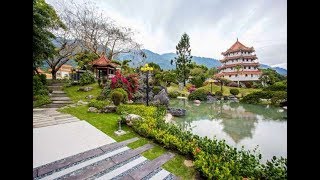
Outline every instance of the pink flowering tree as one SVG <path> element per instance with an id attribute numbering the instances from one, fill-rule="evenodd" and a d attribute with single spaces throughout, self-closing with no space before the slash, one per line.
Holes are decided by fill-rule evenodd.
<path id="1" fill-rule="evenodd" d="M 120 71 L 116 71 L 116 72 L 115 76 L 111 79 L 111 89 L 119 88 L 123 88 L 128 94 L 128 99 L 131 100 L 133 95 L 138 89 L 138 80 L 136 75 L 135 74 L 131 74 L 126 77 L 121 74 Z"/>

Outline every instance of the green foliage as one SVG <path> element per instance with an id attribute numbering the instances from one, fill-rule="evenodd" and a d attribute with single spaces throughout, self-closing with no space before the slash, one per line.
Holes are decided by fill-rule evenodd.
<path id="1" fill-rule="evenodd" d="M 34 75 L 33 78 L 33 93 L 34 97 L 36 95 L 48 95 L 49 91 L 48 93 L 47 85 L 46 87 L 42 82 L 42 80 L 40 76 L 36 75 Z"/>
<path id="2" fill-rule="evenodd" d="M 117 111 L 118 114 L 126 113 L 131 114 L 136 114 L 141 116 L 142 117 L 155 117 L 157 108 L 152 106 L 138 105 L 126 104 L 122 104 L 118 106 Z"/>
<path id="3" fill-rule="evenodd" d="M 51 29 L 65 28 L 65 25 L 63 24 L 58 16 L 55 11 L 53 7 L 46 3 L 45 0 L 33 0 L 33 41 L 32 45 L 33 53 L 33 68 L 35 69 L 38 67 L 42 64 L 43 60 L 47 59 L 53 56 L 55 52 L 54 48 L 55 48 L 51 40 L 56 37 L 50 32 L 50 28 Z"/>
<path id="4" fill-rule="evenodd" d="M 261 99 L 268 99 L 272 98 L 273 94 L 273 92 L 271 91 L 258 91 L 260 92 L 255 92 L 247 95 L 240 100 L 240 102 L 242 102 L 252 104 L 259 104 L 261 101 Z"/>
<path id="5" fill-rule="evenodd" d="M 189 76 L 190 70 L 189 66 L 191 62 L 192 56 L 191 57 L 191 52 L 189 40 L 189 36 L 185 33 L 184 33 L 181 38 L 177 46 L 176 47 L 176 51 L 177 57 L 173 58 L 175 59 L 176 69 L 180 82 L 182 81 L 184 85 L 184 87 Z M 171 64 L 173 64 L 173 60 L 171 60 Z"/>
<path id="6" fill-rule="evenodd" d="M 169 97 L 172 98 L 176 98 L 181 94 L 177 91 L 169 91 L 168 94 Z"/>
<path id="7" fill-rule="evenodd" d="M 263 84 L 269 86 L 267 85 L 272 85 L 277 82 L 285 80 L 286 78 L 285 76 L 281 75 L 274 70 L 270 68 L 266 69 L 262 69 L 262 74 L 259 79 Z"/>
<path id="8" fill-rule="evenodd" d="M 118 92 L 120 92 L 123 96 L 123 100 L 122 98 L 121 102 L 126 103 L 128 100 L 128 93 L 122 88 L 115 88 L 117 89 L 113 89 L 110 93 L 110 97 L 114 96 L 113 95 L 113 93 Z"/>
<path id="9" fill-rule="evenodd" d="M 192 78 L 190 82 L 190 83 L 195 85 L 196 88 L 202 87 L 204 82 L 206 78 L 205 78 L 204 74 L 199 74 L 201 75 L 198 75 Z"/>
<path id="10" fill-rule="evenodd" d="M 138 133 L 142 136 L 149 138 L 160 144 L 165 148 L 179 152 L 180 154 L 190 156 L 195 160 L 194 162 L 195 168 L 199 170 L 202 175 L 209 179 L 241 179 L 245 178 L 254 179 L 269 179 L 270 176 L 273 179 L 279 179 L 287 176 L 286 158 L 279 159 L 275 158 L 266 165 L 260 164 L 261 154 L 256 153 L 255 149 L 253 152 L 242 149 L 239 150 L 226 144 L 225 140 L 210 139 L 206 137 L 200 137 L 188 131 L 183 131 L 178 127 L 172 124 L 165 123 L 163 119 L 166 110 L 163 108 L 158 108 L 154 114 L 155 115 L 147 114 L 142 114 L 143 111 L 141 110 L 144 105 L 124 105 L 127 107 L 121 107 L 121 110 L 142 116 L 144 120 L 135 121 L 132 127 Z"/>
<path id="11" fill-rule="evenodd" d="M 164 72 L 163 73 L 163 82 L 164 80 L 167 84 L 167 86 L 171 84 L 172 83 L 176 83 L 177 81 L 177 74 L 175 72 L 171 71 L 166 71 Z"/>
<path id="12" fill-rule="evenodd" d="M 263 90 L 278 91 L 287 91 L 287 84 L 285 82 L 281 81 L 282 82 L 277 82 L 263 89 Z"/>
<path id="13" fill-rule="evenodd" d="M 118 91 L 116 91 L 111 94 L 111 98 L 114 104 L 114 105 L 118 106 L 119 105 L 121 101 L 123 101 L 124 98 L 122 93 Z"/>
<path id="14" fill-rule="evenodd" d="M 84 52 L 79 53 L 76 55 L 74 60 L 78 63 L 79 68 L 85 70 L 89 70 L 91 69 L 91 65 L 89 63 L 98 58 L 99 58 L 98 55 L 87 50 L 82 51 Z"/>
<path id="15" fill-rule="evenodd" d="M 207 99 L 207 97 L 208 91 L 206 91 L 203 89 L 198 89 L 189 94 L 188 99 L 191 100 L 199 100 L 203 101 Z"/>
<path id="16" fill-rule="evenodd" d="M 215 94 L 215 96 L 222 96 L 223 95 L 221 91 L 216 91 Z"/>
<path id="17" fill-rule="evenodd" d="M 35 101 L 33 101 L 33 108 L 42 106 L 43 105 L 51 103 L 53 101 L 51 101 L 49 96 L 47 95 L 37 95 L 33 98 L 35 98 Z"/>
<path id="18" fill-rule="evenodd" d="M 271 104 L 274 105 L 279 106 L 280 103 L 287 100 L 287 92 L 285 91 L 275 91 L 274 90 L 273 95 L 271 99 Z"/>
<path id="19" fill-rule="evenodd" d="M 87 71 L 83 73 L 80 78 L 79 82 L 81 86 L 94 83 L 95 81 L 95 80 L 94 76 L 91 72 Z"/>
<path id="20" fill-rule="evenodd" d="M 153 94 L 156 95 L 160 92 L 161 88 L 160 86 L 154 86 L 152 92 L 153 90 Z"/>
<path id="21" fill-rule="evenodd" d="M 153 67 L 154 68 L 154 72 L 155 70 L 162 71 L 161 67 L 157 64 L 153 62 L 152 62 L 148 63 L 149 68 L 150 67 Z"/>
<path id="22" fill-rule="evenodd" d="M 110 105 L 110 102 L 108 101 L 92 100 L 91 100 L 88 105 L 90 107 L 94 107 L 100 110 L 101 109 L 102 109 L 106 106 Z"/>
<path id="23" fill-rule="evenodd" d="M 235 95 L 235 96 L 239 94 L 239 90 L 237 89 L 230 89 L 230 94 Z"/>
<path id="24" fill-rule="evenodd" d="M 45 87 L 47 84 L 46 75 L 44 74 L 40 74 L 38 75 L 41 81 L 41 82 Z"/>

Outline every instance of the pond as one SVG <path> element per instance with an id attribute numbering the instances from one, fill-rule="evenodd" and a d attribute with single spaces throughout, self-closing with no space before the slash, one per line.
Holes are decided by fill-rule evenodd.
<path id="1" fill-rule="evenodd" d="M 178 126 L 185 130 L 189 130 L 193 133 L 203 137 L 206 136 L 209 138 L 215 137 L 220 140 L 226 140 L 227 144 L 240 148 L 244 146 L 245 149 L 253 150 L 258 144 L 258 149 L 262 155 L 262 162 L 269 160 L 274 156 L 280 156 L 287 157 L 287 111 L 281 108 L 263 105 L 256 105 L 233 102 L 218 102 L 210 103 L 203 102 L 199 105 L 195 104 L 191 101 L 175 99 L 170 101 L 170 107 L 175 107 L 187 109 L 187 115 L 183 117 L 174 117 L 173 119 Z"/>

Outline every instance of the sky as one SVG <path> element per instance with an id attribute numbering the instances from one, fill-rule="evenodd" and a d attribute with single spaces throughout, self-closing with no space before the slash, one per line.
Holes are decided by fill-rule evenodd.
<path id="1" fill-rule="evenodd" d="M 91 0 L 108 16 L 114 20 L 120 25 L 130 27 L 135 30 L 135 40 L 139 43 L 143 45 L 142 48 L 147 49 L 159 54 L 167 53 L 171 52 L 175 53 L 175 48 L 181 37 L 184 32 L 188 34 L 190 38 L 191 54 L 195 56 L 206 57 L 218 59 L 223 59 L 221 52 L 225 51 L 233 45 L 237 39 L 246 46 L 253 47 L 260 63 L 280 67 L 287 69 L 287 0 L 188 0 Z M 47 0 L 48 3 L 54 5 L 54 0 Z"/>

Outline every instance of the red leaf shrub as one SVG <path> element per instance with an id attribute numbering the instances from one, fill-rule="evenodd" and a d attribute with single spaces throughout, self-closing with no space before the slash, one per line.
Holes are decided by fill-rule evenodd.
<path id="1" fill-rule="evenodd" d="M 137 75 L 135 74 L 131 74 L 126 77 L 123 76 L 120 72 L 121 71 L 116 71 L 116 72 L 115 76 L 111 79 L 111 89 L 120 88 L 122 88 L 127 91 L 128 95 L 128 99 L 131 100 L 133 95 L 133 93 L 137 92 L 139 83 L 138 82 Z"/>

